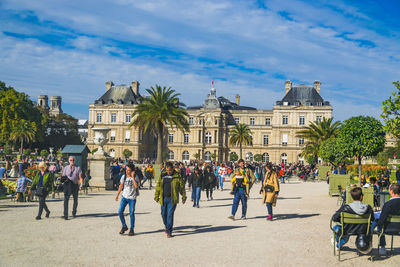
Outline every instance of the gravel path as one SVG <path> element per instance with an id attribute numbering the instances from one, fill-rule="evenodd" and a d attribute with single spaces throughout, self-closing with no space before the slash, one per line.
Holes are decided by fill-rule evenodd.
<path id="1" fill-rule="evenodd" d="M 164 233 L 160 213 L 160 206 L 153 201 L 154 190 L 142 190 L 136 206 L 136 215 L 135 236 L 119 235 L 120 223 L 117 213 L 119 202 L 114 202 L 115 192 L 94 192 L 79 198 L 78 217 L 67 221 L 61 219 L 63 203 L 61 199 L 49 200 L 48 205 L 51 211 L 50 219 L 35 220 L 38 207 L 38 203 L 15 203 L 8 200 L 0 200 L 0 237 L 0 266 L 52 266 L 56 265 L 91 266 L 235 266 L 303 266 L 315 264 L 335 267 L 338 263 L 333 254 L 329 224 L 330 217 L 337 208 L 335 198 L 329 198 L 327 183 L 304 183 L 295 181 L 289 184 L 282 184 L 280 197 L 274 211 L 276 221 L 266 222 L 266 207 L 262 205 L 258 193 L 259 185 L 255 185 L 248 203 L 247 220 L 232 221 L 227 219 L 230 214 L 232 198 L 228 190 L 215 192 L 213 201 L 207 201 L 203 191 L 199 209 L 193 208 L 188 193 L 188 201 L 185 205 L 179 204 L 175 213 L 175 229 L 173 238 L 167 239 Z M 342 252 L 343 266 L 367 265 L 400 266 L 400 238 L 395 236 L 396 256 L 370 263 L 367 256 L 358 257 L 355 252 L 354 237 L 348 242 L 349 250 Z M 241 207 L 238 208 L 237 219 L 241 214 Z M 376 249 L 377 239 L 374 235 L 374 246 Z"/>

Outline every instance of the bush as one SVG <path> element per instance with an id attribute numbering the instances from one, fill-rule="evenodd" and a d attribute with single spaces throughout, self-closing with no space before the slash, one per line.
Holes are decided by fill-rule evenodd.
<path id="1" fill-rule="evenodd" d="M 387 166 L 388 164 L 389 158 L 387 153 L 383 152 L 382 152 L 378 154 L 377 159 L 377 163 L 381 166 Z"/>
<path id="2" fill-rule="evenodd" d="M 31 150 L 30 149 L 27 149 L 23 150 L 23 155 L 26 156 L 30 156 L 31 154 Z"/>
<path id="3" fill-rule="evenodd" d="M 259 162 L 261 162 L 263 157 L 262 156 L 261 154 L 255 154 L 254 157 L 254 161 Z"/>
<path id="4" fill-rule="evenodd" d="M 237 161 L 238 159 L 238 155 L 235 153 L 230 153 L 230 161 Z"/>
<path id="5" fill-rule="evenodd" d="M 46 149 L 42 149 L 40 152 L 40 156 L 46 158 L 48 158 L 46 157 L 50 154 L 49 153 Z"/>
<path id="6" fill-rule="evenodd" d="M 91 152 L 91 154 L 95 154 L 98 150 L 98 148 L 94 148 Z"/>
<path id="7" fill-rule="evenodd" d="M 126 159 L 132 156 L 133 152 L 128 149 L 126 149 L 123 151 L 123 155 Z"/>

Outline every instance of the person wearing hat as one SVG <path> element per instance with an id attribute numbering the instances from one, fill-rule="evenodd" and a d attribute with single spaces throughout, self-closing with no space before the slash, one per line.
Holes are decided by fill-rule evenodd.
<path id="1" fill-rule="evenodd" d="M 36 190 L 36 194 L 39 198 L 39 209 L 38 214 L 36 218 L 36 220 L 40 220 L 43 210 L 43 208 L 46 212 L 46 218 L 48 218 L 50 214 L 50 211 L 47 206 L 45 200 L 48 194 L 53 191 L 53 178 L 52 173 L 47 170 L 47 166 L 44 162 L 40 162 L 38 166 L 39 171 L 35 177 L 34 178 L 32 183 L 31 190 Z"/>

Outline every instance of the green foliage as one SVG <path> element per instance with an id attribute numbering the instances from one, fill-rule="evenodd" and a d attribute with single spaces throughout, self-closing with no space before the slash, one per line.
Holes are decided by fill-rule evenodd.
<path id="1" fill-rule="evenodd" d="M 3 148 L 3 153 L 6 155 L 11 155 L 12 154 L 12 150 L 10 145 L 5 145 Z"/>
<path id="2" fill-rule="evenodd" d="M 217 157 L 217 156 L 214 152 L 213 154 L 212 152 L 211 157 L 215 162 L 215 160 Z"/>
<path id="3" fill-rule="evenodd" d="M 311 156 L 307 156 L 306 161 L 307 163 L 311 165 L 312 164 L 316 164 L 317 162 L 317 160 L 314 156 L 310 155 Z"/>
<path id="4" fill-rule="evenodd" d="M 302 151 L 302 156 L 305 156 L 306 158 L 310 157 L 310 156 L 314 158 L 314 162 L 316 162 L 318 158 L 322 142 L 332 137 L 335 137 L 338 131 L 340 124 L 339 120 L 333 123 L 333 118 L 328 119 L 324 118 L 320 121 L 312 122 L 302 130 L 301 130 L 296 133 L 296 137 L 304 138 L 305 142 Z"/>
<path id="5" fill-rule="evenodd" d="M 263 158 L 261 154 L 255 154 L 254 157 L 254 161 L 259 162 L 261 162 Z"/>
<path id="6" fill-rule="evenodd" d="M 24 149 L 23 151 L 23 155 L 26 156 L 30 156 L 31 154 L 31 150 L 29 149 Z"/>
<path id="7" fill-rule="evenodd" d="M 230 156 L 228 157 L 230 157 L 230 161 L 237 161 L 238 159 L 238 155 L 237 154 L 232 152 L 231 154 L 230 152 Z"/>
<path id="8" fill-rule="evenodd" d="M 21 93 L 17 92 L 14 88 L 10 87 L 6 87 L 5 82 L 0 82 L 0 143 L 10 143 L 10 136 L 13 131 L 18 124 L 21 124 L 21 121 L 25 121 L 34 125 L 36 130 L 34 139 L 41 141 L 43 140 L 44 132 L 42 125 L 42 115 L 39 110 L 29 98 L 25 93 Z"/>
<path id="9" fill-rule="evenodd" d="M 197 161 L 198 159 L 199 161 L 200 157 L 199 153 L 195 153 L 194 156 Z"/>
<path id="10" fill-rule="evenodd" d="M 64 157 L 64 155 L 61 151 L 63 150 L 59 149 L 56 151 L 56 155 L 58 159 L 59 157 L 59 159 Z"/>
<path id="11" fill-rule="evenodd" d="M 44 126 L 47 130 L 45 136 L 45 140 L 40 145 L 47 148 L 49 147 L 53 147 L 57 149 L 65 147 L 65 145 L 69 144 L 73 144 L 77 145 L 82 144 L 81 139 L 78 133 L 77 119 L 67 114 L 62 113 L 55 116 L 49 116 L 45 115 L 45 122 Z"/>
<path id="12" fill-rule="evenodd" d="M 234 125 L 229 134 L 229 145 L 232 145 L 239 146 L 240 152 L 240 158 L 242 158 L 242 146 L 245 145 L 252 145 L 252 141 L 251 136 L 252 133 L 250 129 L 246 124 L 239 123 L 235 125 Z"/>
<path id="13" fill-rule="evenodd" d="M 49 153 L 46 149 L 42 149 L 40 152 L 40 156 L 44 158 L 47 158 L 49 154 Z"/>
<path id="14" fill-rule="evenodd" d="M 24 141 L 27 143 L 34 141 L 36 137 L 37 127 L 35 122 L 32 122 L 21 119 L 15 123 L 10 134 L 9 139 L 12 141 L 19 142 L 21 146 L 20 148 L 20 152 L 22 155 Z"/>
<path id="15" fill-rule="evenodd" d="M 319 151 L 319 155 L 323 161 L 331 163 L 332 165 L 337 166 L 339 163 L 344 162 L 345 158 L 340 151 L 337 145 L 336 139 L 332 137 L 322 142 Z"/>
<path id="16" fill-rule="evenodd" d="M 162 159 L 165 160 L 168 158 L 168 152 L 164 151 L 162 153 Z"/>
<path id="17" fill-rule="evenodd" d="M 384 129 L 388 132 L 389 132 L 398 138 L 400 138 L 400 81 L 396 81 L 398 82 L 393 82 L 393 85 L 396 87 L 397 91 L 393 92 L 391 96 L 386 100 L 382 102 L 382 112 L 381 117 L 383 120 L 385 124 Z"/>
<path id="18" fill-rule="evenodd" d="M 92 155 L 96 153 L 98 150 L 98 148 L 94 148 L 91 152 Z"/>
<path id="19" fill-rule="evenodd" d="M 376 156 L 379 152 L 383 151 L 386 141 L 385 136 L 386 134 L 380 121 L 372 117 L 366 116 L 360 116 L 356 117 L 353 117 L 345 121 L 339 130 L 337 137 L 337 145 L 340 152 L 343 156 L 351 158 L 355 157 L 358 159 L 359 167 L 359 178 L 361 178 L 361 161 L 362 157 L 367 157 Z"/>
<path id="20" fill-rule="evenodd" d="M 144 133 L 149 130 L 155 132 L 158 138 L 157 145 L 157 164 L 161 163 L 163 153 L 163 140 L 165 128 L 167 122 L 171 127 L 175 127 L 185 132 L 189 132 L 189 125 L 187 120 L 188 114 L 184 107 L 186 106 L 178 100 L 180 95 L 172 89 L 157 85 L 146 90 L 150 95 L 151 97 L 141 98 L 139 103 L 133 114 L 134 119 L 130 125 L 131 128 L 133 126 L 144 129 Z"/>
<path id="21" fill-rule="evenodd" d="M 389 161 L 389 158 L 387 153 L 383 152 L 382 152 L 378 154 L 377 159 L 377 163 L 381 166 L 387 166 Z"/>
<path id="22" fill-rule="evenodd" d="M 123 155 L 126 159 L 131 157 L 133 153 L 128 149 L 124 149 L 122 155 L 123 153 Z"/>
<path id="23" fill-rule="evenodd" d="M 400 141 L 397 141 L 395 147 L 387 147 L 385 150 L 385 151 L 388 155 L 388 157 L 392 159 L 395 158 L 400 158 Z"/>

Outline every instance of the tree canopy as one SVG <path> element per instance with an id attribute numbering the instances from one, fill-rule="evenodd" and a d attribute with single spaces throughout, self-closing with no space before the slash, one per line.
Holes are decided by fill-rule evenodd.
<path id="1" fill-rule="evenodd" d="M 384 128 L 385 130 L 393 135 L 398 138 L 400 138 L 400 81 L 396 81 L 398 82 L 393 82 L 394 86 L 396 87 L 397 91 L 393 92 L 391 96 L 386 100 L 382 102 L 382 112 L 381 117 L 383 120 L 385 125 Z"/>
<path id="2" fill-rule="evenodd" d="M 333 166 L 337 166 L 337 165 L 345 160 L 345 158 L 338 147 L 336 139 L 332 137 L 328 139 L 324 141 L 323 141 L 319 149 L 319 155 L 323 161 L 331 163 Z"/>
<path id="3" fill-rule="evenodd" d="M 242 159 L 242 146 L 245 145 L 252 145 L 252 141 L 251 136 L 252 133 L 248 125 L 242 123 L 238 123 L 230 130 L 229 137 L 229 145 L 234 145 L 239 146 L 240 152 L 240 159 Z"/>

